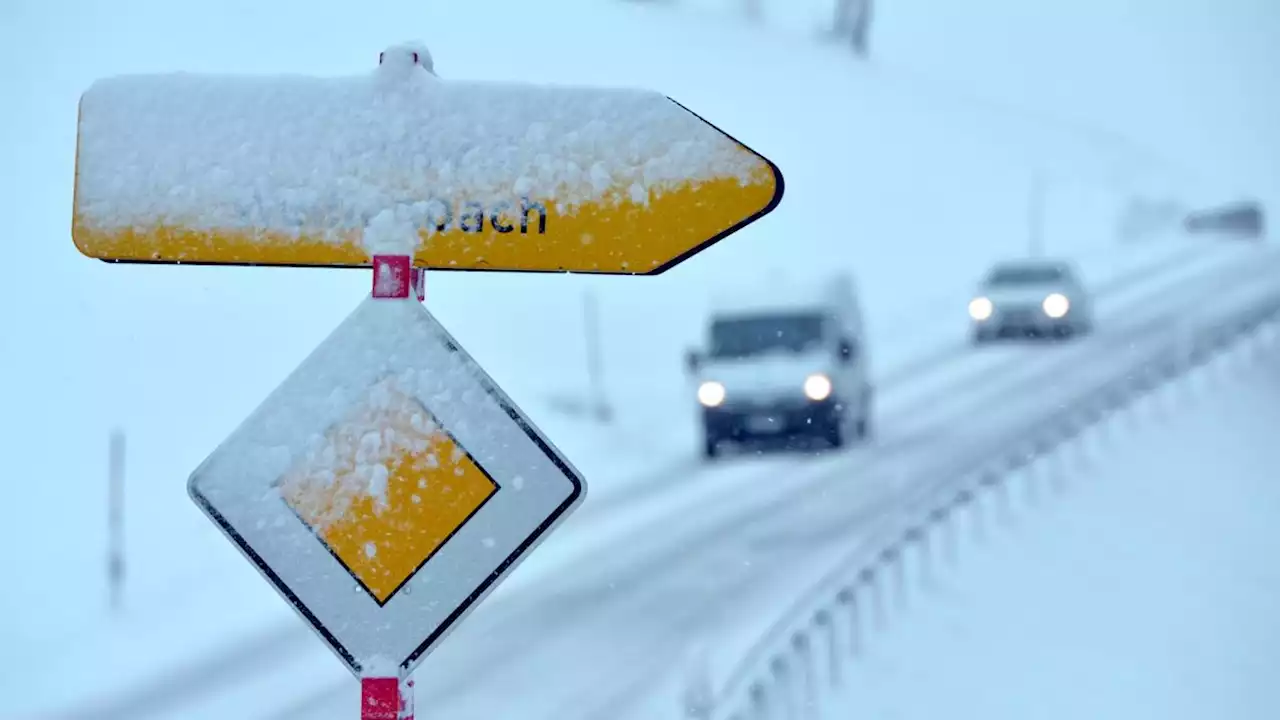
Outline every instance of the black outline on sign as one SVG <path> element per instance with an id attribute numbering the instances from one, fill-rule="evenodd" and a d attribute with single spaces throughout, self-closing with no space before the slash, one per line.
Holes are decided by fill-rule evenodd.
<path id="1" fill-rule="evenodd" d="M 651 276 L 661 274 L 717 243 L 773 211 L 781 202 L 785 189 L 785 182 L 781 171 L 776 164 L 739 140 L 667 95 L 667 100 L 681 108 L 767 164 L 774 178 L 774 194 L 764 208 L 661 265 L 644 272 L 628 272 L 589 270 L 486 268 L 480 267 L 460 268 L 454 267 L 414 266 L 435 272 L 504 272 L 538 274 L 568 274 L 622 276 Z M 209 261 L 189 262 L 177 260 L 151 259 L 119 259 L 99 258 L 85 254 L 89 257 L 113 264 L 215 266 L 240 267 L 279 267 L 325 269 L 340 269 L 369 268 L 372 264 L 348 265 L 314 265 L 287 263 L 214 262 Z M 77 153 L 80 144 L 77 139 Z"/>
<path id="2" fill-rule="evenodd" d="M 307 620 L 310 625 L 345 662 L 350 667 L 358 670 L 360 666 L 352 655 L 324 626 L 262 558 L 193 485 L 188 485 L 189 494 L 196 503 L 227 536 L 285 598 L 293 608 Z"/>
<path id="3" fill-rule="evenodd" d="M 471 455 L 451 432 L 447 430 L 434 414 L 415 398 L 413 398 L 416 404 L 430 419 L 438 431 L 446 436 L 482 474 L 492 487 L 479 504 L 424 557 L 387 596 L 385 600 L 380 600 L 360 578 L 319 534 L 282 497 L 280 501 L 316 538 L 326 549 L 337 563 L 345 570 L 379 607 L 384 607 L 459 531 L 501 490 L 501 486 L 478 460 Z"/>
<path id="4" fill-rule="evenodd" d="M 462 354 L 475 371 L 476 378 L 486 392 L 517 425 L 534 444 L 570 482 L 572 489 L 569 495 L 501 562 L 494 569 L 400 664 L 400 668 L 407 668 L 426 652 L 439 638 L 451 631 L 453 627 L 500 578 L 516 562 L 582 498 L 584 487 L 582 479 L 520 414 L 508 397 L 471 357 L 465 352 L 441 325 L 445 345 L 450 352 Z"/>
<path id="5" fill-rule="evenodd" d="M 584 487 L 582 479 L 520 414 L 511 401 L 473 359 L 463 351 L 453 338 L 440 326 L 443 343 L 449 352 L 462 354 L 484 390 L 518 426 L 533 443 L 571 483 L 571 493 L 487 576 L 398 666 L 406 669 L 473 608 L 476 603 L 512 565 L 574 506 L 583 495 Z M 256 567 L 286 600 L 310 625 L 358 677 L 363 668 L 352 654 L 320 621 L 247 542 L 212 505 L 189 479 L 187 492 L 191 498 Z"/>

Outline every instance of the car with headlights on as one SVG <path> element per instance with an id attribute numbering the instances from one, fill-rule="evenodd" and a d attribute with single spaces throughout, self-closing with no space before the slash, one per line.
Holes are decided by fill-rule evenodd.
<path id="1" fill-rule="evenodd" d="M 976 343 L 1011 337 L 1063 337 L 1090 332 L 1093 326 L 1093 305 L 1091 296 L 1071 264 L 1065 261 L 1032 259 L 998 263 L 989 271 L 968 307 L 973 339 Z"/>
<path id="2" fill-rule="evenodd" d="M 705 350 L 687 353 L 687 370 L 694 379 L 703 435 L 703 453 L 708 459 L 718 456 L 724 443 L 740 444 L 749 440 L 804 437 L 822 440 L 834 447 L 844 446 L 850 439 L 867 437 L 871 427 L 872 395 L 861 310 L 851 277 L 844 275 L 791 288 L 777 288 L 776 280 L 749 293 L 747 299 L 720 305 L 706 324 Z"/>

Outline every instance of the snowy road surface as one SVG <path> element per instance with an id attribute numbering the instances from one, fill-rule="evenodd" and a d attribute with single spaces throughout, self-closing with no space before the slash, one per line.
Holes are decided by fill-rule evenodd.
<path id="1" fill-rule="evenodd" d="M 927 378 L 935 390 L 921 394 L 912 382 L 882 396 L 878 434 L 872 445 L 842 453 L 742 458 L 670 479 L 687 487 L 687 492 L 651 496 L 650 522 L 608 522 L 600 532 L 578 534 L 577 558 L 557 572 L 531 575 L 478 610 L 417 673 L 419 706 L 460 718 L 491 718 L 519 711 L 522 717 L 620 718 L 652 712 L 650 690 L 665 683 L 692 640 L 732 636 L 745 626 L 770 620 L 768 613 L 832 563 L 856 535 L 858 524 L 893 506 L 894 498 L 926 480 L 962 472 L 1080 391 L 1115 376 L 1173 334 L 1208 325 L 1274 291 L 1280 255 L 1266 248 L 1224 251 L 1224 261 L 1196 273 L 1182 272 L 1102 300 L 1097 334 L 1067 344 L 996 347 L 962 351 Z M 141 697 L 113 717 L 344 718 L 355 708 L 356 684 L 314 638 L 300 628 L 244 659 L 231 685 L 215 683 L 169 707 Z M 628 506 L 634 515 L 645 502 Z"/>
<path id="2" fill-rule="evenodd" d="M 895 611 L 883 629 L 868 632 L 861 657 L 847 668 L 840 690 L 820 696 L 821 718 L 890 718 L 912 720 L 960 717 L 990 720 L 1144 719 L 1175 720 L 1222 718 L 1261 720 L 1280 715 L 1280 693 L 1273 676 L 1280 654 L 1280 568 L 1274 560 L 1280 537 L 1275 520 L 1280 501 L 1275 469 L 1280 463 L 1274 428 L 1280 427 L 1280 349 L 1273 326 L 1268 350 L 1259 356 L 1248 346 L 1231 351 L 1163 388 L 1098 429 L 1107 441 L 1093 444 L 1056 470 L 1058 490 L 1051 501 L 1033 502 L 1031 487 L 1046 484 L 1023 473 L 1009 481 L 1012 525 L 1002 525 L 979 544 L 963 531 L 956 566 L 933 575 L 925 587 L 914 571 L 905 609 Z"/>

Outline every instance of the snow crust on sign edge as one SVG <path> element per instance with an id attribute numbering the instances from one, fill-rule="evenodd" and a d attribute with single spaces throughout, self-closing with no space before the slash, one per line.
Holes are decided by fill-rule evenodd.
<path id="1" fill-rule="evenodd" d="M 646 90 L 465 81 L 446 83 L 427 71 L 384 63 L 371 75 L 325 78 L 301 76 L 224 76 L 181 73 L 110 78 L 96 82 L 85 97 L 107 103 L 103 112 L 86 112 L 81 136 L 80 201 L 83 214 L 97 227 L 146 226 L 164 217 L 194 228 L 264 227 L 297 231 L 325 226 L 332 230 L 359 230 L 380 210 L 405 206 L 429 235 L 453 203 L 439 198 L 468 198 L 487 205 L 524 199 L 555 203 L 561 213 L 590 202 L 647 202 L 650 195 L 716 178 L 736 178 L 741 185 L 759 182 L 768 165 L 730 138 L 655 92 Z M 202 103 L 191 101 L 192 92 L 202 86 L 215 92 L 234 83 L 243 109 L 226 96 Z M 192 142 L 182 115 L 201 116 L 207 136 Z M 269 138 L 259 147 L 235 134 L 247 121 Z M 333 148 L 343 131 L 358 139 L 340 153 Z M 263 94 L 284 110 L 276 117 L 263 109 Z M 318 116 L 326 118 L 307 133 L 296 124 Z M 405 132 L 427 124 L 446 129 L 445 133 Z M 475 102 L 474 94 L 501 95 L 501 102 Z M 284 84 L 296 85 L 292 110 Z M 352 96 L 387 114 L 378 118 Z M 458 108 L 453 116 L 438 116 L 443 107 Z M 306 158 L 304 162 L 282 163 L 280 157 Z M 361 123 L 369 132 L 349 132 Z M 385 178 L 400 175 L 399 185 Z"/>
<path id="2" fill-rule="evenodd" d="M 365 390 L 360 400 L 354 404 L 337 424 L 307 437 L 305 446 L 297 453 L 290 453 L 291 472 L 286 473 L 279 487 L 281 497 L 296 499 L 290 505 L 305 518 L 309 526 L 318 531 L 343 520 L 353 500 L 364 497 L 372 498 L 376 513 L 389 509 L 388 484 L 390 460 L 405 453 L 424 454 L 443 436 L 434 422 L 417 407 L 413 394 L 402 388 L 413 381 L 414 370 L 407 370 L 384 378 Z M 379 421 L 396 412 L 409 416 L 410 434 L 401 433 Z M 440 462 L 430 454 L 427 462 Z M 356 439 L 354 448 L 348 447 L 352 438 Z"/>
<path id="3" fill-rule="evenodd" d="M 387 356 L 369 349 L 380 345 L 373 339 L 394 334 L 406 340 L 405 348 L 445 342 L 443 337 L 430 326 L 415 322 L 415 315 L 426 312 L 420 303 L 368 298 L 324 341 L 302 365 L 245 420 L 237 434 L 256 423 L 285 430 L 284 434 L 250 440 L 244 451 L 222 459 L 221 476 L 238 478 L 273 477 L 261 490 L 244 495 L 228 487 L 211 488 L 217 506 L 227 502 L 274 503 L 284 498 L 284 478 L 296 474 L 312 475 L 328 448 L 333 429 L 349 429 L 348 437 L 361 428 L 349 428 L 353 415 L 367 415 L 368 406 L 377 406 L 386 395 L 414 401 L 419 407 L 430 407 L 436 398 L 452 397 L 463 378 L 476 379 L 479 369 L 450 352 L 444 365 L 427 370 L 409 359 L 414 356 L 398 350 Z M 420 421 L 411 420 L 419 434 L 431 436 L 432 446 L 449 435 L 426 413 Z M 380 489 L 358 481 L 372 474 L 363 472 L 356 477 L 356 494 L 374 497 L 376 506 Z M 358 365 L 374 362 L 376 380 L 368 384 L 350 379 L 360 375 Z M 467 453 L 454 443 L 448 458 L 438 456 L 430 462 L 458 464 Z M 301 417 L 320 419 L 318 429 L 305 430 L 297 420 Z M 329 371 L 318 372 L 313 363 L 331 366 Z M 358 316 L 362 322 L 354 329 L 348 325 Z M 333 342 L 339 332 L 344 339 L 340 344 Z M 423 452 L 420 445 L 409 450 Z M 281 522 L 289 513 L 275 518 Z"/>

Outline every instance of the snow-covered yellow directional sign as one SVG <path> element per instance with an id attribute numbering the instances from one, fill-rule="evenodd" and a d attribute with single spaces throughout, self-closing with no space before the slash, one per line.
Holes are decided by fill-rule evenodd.
<path id="1" fill-rule="evenodd" d="M 188 488 L 194 500 L 308 622 L 356 675 L 381 665 L 399 668 L 405 675 L 583 499 L 586 485 L 577 471 L 492 382 L 416 299 L 386 300 L 369 297 L 192 473 Z"/>
<path id="2" fill-rule="evenodd" d="M 783 194 L 783 177 L 774 164 L 663 94 L 640 90 L 441 80 L 430 72 L 409 72 L 383 65 L 369 75 L 334 78 L 279 76 L 254 78 L 188 74 L 123 76 L 97 81 L 80 99 L 73 237 L 82 254 L 108 261 L 244 265 L 369 266 L 371 258 L 360 238 L 372 216 L 391 207 L 412 217 L 417 227 L 414 266 L 435 269 L 657 274 L 773 210 Z"/>

